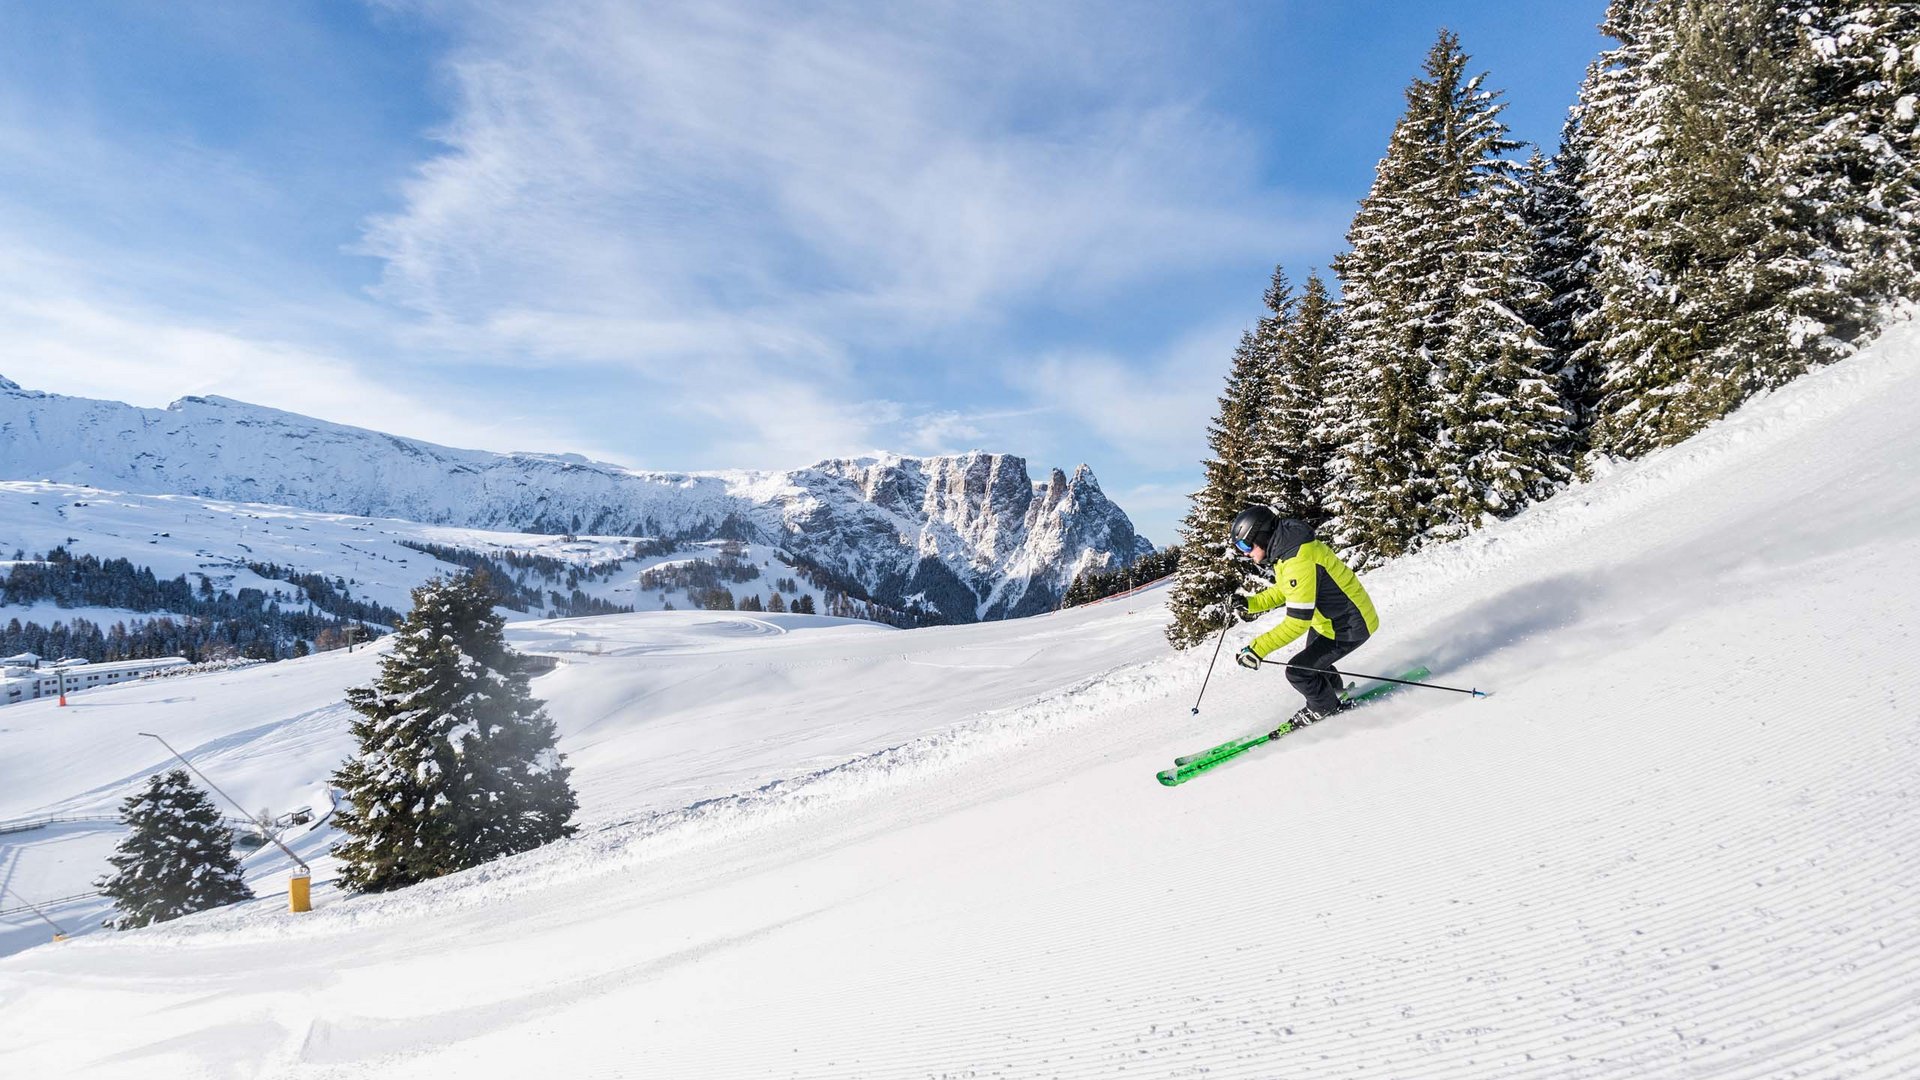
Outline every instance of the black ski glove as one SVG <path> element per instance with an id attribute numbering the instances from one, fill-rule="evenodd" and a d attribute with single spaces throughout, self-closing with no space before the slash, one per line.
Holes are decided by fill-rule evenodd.
<path id="1" fill-rule="evenodd" d="M 1262 665 L 1262 660 L 1250 647 L 1243 647 L 1236 653 L 1235 660 L 1239 665 L 1250 670 L 1256 670 Z"/>

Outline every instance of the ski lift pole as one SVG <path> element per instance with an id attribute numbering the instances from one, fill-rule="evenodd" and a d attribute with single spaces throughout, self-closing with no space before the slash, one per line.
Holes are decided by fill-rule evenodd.
<path id="1" fill-rule="evenodd" d="M 1198 715 L 1200 702 L 1203 696 L 1227 633 L 1233 622 L 1233 614 L 1229 605 L 1227 606 L 1226 615 L 1213 657 L 1210 663 L 1199 694 L 1190 712 L 1194 715 Z"/>
<path id="2" fill-rule="evenodd" d="M 1491 692 L 1447 686 L 1431 683 L 1340 670 L 1340 675 L 1360 679 L 1368 679 L 1382 682 L 1469 694 L 1475 697 L 1488 697 Z M 1261 664 L 1297 670 L 1326 673 L 1329 669 L 1278 661 L 1262 659 Z"/>
<path id="3" fill-rule="evenodd" d="M 54 929 L 53 941 L 58 942 L 66 940 L 67 936 L 64 930 L 43 913 L 40 908 L 13 891 L 10 887 L 0 886 L 6 893 L 22 903 L 44 922 Z"/>
<path id="4" fill-rule="evenodd" d="M 289 881 L 289 894 L 290 910 L 294 912 L 311 911 L 310 894 L 311 868 L 275 835 L 269 823 L 260 820 L 216 785 L 159 735 L 143 732 L 138 734 L 156 739 L 176 758 L 211 788 L 236 808 L 293 861 L 299 870 Z"/>

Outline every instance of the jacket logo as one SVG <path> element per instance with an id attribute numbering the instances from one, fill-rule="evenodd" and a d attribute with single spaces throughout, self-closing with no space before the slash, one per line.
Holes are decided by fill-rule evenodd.
<path id="1" fill-rule="evenodd" d="M 1296 579 L 1290 579 L 1288 583 L 1288 588 L 1297 588 L 1298 583 Z"/>

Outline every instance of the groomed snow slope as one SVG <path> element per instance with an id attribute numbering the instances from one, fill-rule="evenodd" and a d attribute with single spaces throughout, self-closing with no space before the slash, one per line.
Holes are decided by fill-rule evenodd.
<path id="1" fill-rule="evenodd" d="M 1166 654 L 1149 601 L 958 630 L 769 636 L 764 649 L 702 631 L 661 652 L 592 658 L 593 639 L 648 650 L 647 617 L 521 629 L 527 635 L 573 632 L 587 659 L 543 680 L 595 824 L 577 840 L 386 897 L 323 894 L 314 914 L 289 916 L 277 898 L 132 934 L 98 934 L 0 959 L 0 1075 L 362 1077 L 528 1076 L 1909 1077 L 1920 1073 L 1920 726 L 1913 675 L 1920 538 L 1920 331 L 1904 324 L 1865 354 L 1764 399 L 1687 445 L 1631 465 L 1466 541 L 1367 575 L 1387 627 L 1350 665 L 1379 672 L 1429 660 L 1441 681 L 1497 689 L 1487 700 L 1415 690 L 1266 747 L 1176 790 L 1152 781 L 1168 758 L 1272 721 L 1293 703 L 1278 673 L 1219 669 L 1198 716 L 1188 714 L 1208 653 Z M 716 738 L 753 754 L 744 767 L 702 740 L 693 716 L 710 689 L 731 711 L 706 715 Z M 658 662 L 695 681 L 680 699 L 642 673 Z M 66 719 L 9 709 L 7 727 Z M 227 764 L 248 771 L 240 738 Z"/>

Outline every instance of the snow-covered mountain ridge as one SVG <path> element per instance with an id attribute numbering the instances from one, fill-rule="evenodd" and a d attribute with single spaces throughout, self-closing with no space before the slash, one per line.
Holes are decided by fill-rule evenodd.
<path id="1" fill-rule="evenodd" d="M 464 527 L 554 533 L 743 539 L 779 548 L 847 575 L 891 607 L 931 606 L 951 621 L 1015 617 L 1049 609 L 1081 569 L 1122 567 L 1152 549 L 1085 466 L 1034 481 L 1022 457 L 982 452 L 923 458 L 893 456 L 832 460 L 788 472 L 669 473 L 634 470 L 569 454 L 503 453 L 454 449 L 214 396 L 186 397 L 161 410 L 31 391 L 0 378 L 0 479 L 49 480 L 137 493 L 181 494 Z"/>

